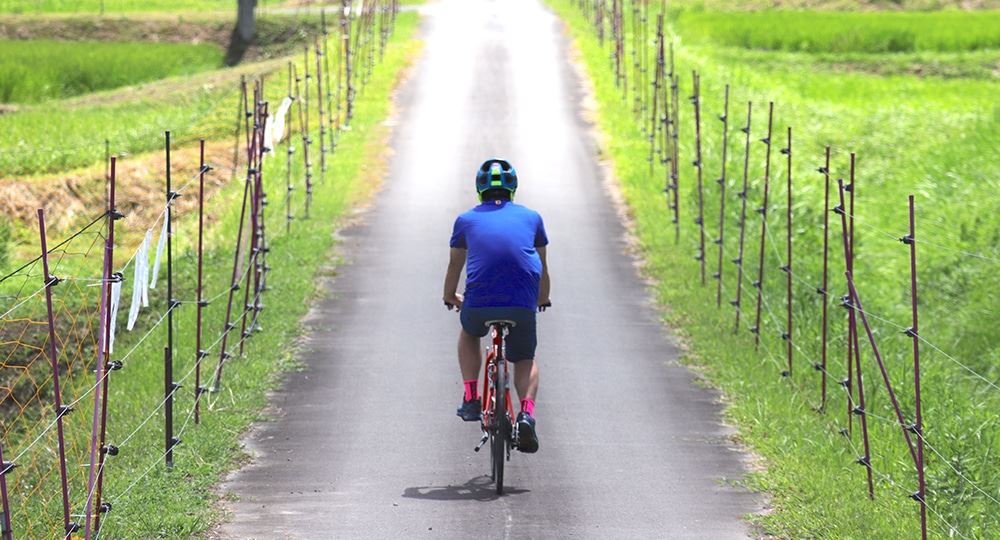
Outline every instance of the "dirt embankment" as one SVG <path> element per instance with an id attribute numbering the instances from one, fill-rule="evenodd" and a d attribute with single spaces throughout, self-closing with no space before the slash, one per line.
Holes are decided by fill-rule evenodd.
<path id="1" fill-rule="evenodd" d="M 0 18 L 0 38 L 24 40 L 33 39 L 50 39 L 62 41 L 143 41 L 161 43 L 214 43 L 226 47 L 232 27 L 232 22 L 221 18 L 192 21 L 179 16 L 169 17 L 145 17 L 141 18 L 84 16 L 80 17 L 4 16 Z"/>
<path id="2" fill-rule="evenodd" d="M 35 222 L 37 208 L 45 208 L 47 225 L 53 238 L 63 236 L 103 212 L 106 207 L 106 182 L 104 165 L 98 165 L 52 176 L 27 179 L 6 179 L 0 182 L 0 215 L 21 226 L 15 228 L 22 231 L 38 231 Z M 127 216 L 119 233 L 122 245 L 137 244 L 145 230 L 144 224 L 153 223 L 165 205 L 165 157 L 161 151 L 119 159 L 116 171 L 116 208 Z M 197 175 L 200 149 L 195 145 L 173 149 L 171 157 L 173 189 L 177 191 L 187 186 L 173 206 L 178 216 L 197 210 Z M 234 170 L 239 172 L 235 181 L 242 181 L 243 161 L 234 168 L 233 142 L 206 142 L 206 162 L 215 168 L 205 178 L 206 202 L 206 217 L 210 223 L 215 215 L 212 199 L 225 185 L 233 180 Z M 37 238 L 15 238 L 15 245 L 37 246 Z M 9 253 L 12 259 L 32 253 Z"/>
<path id="3" fill-rule="evenodd" d="M 18 40 L 45 39 L 64 41 L 128 41 L 168 43 L 214 44 L 225 50 L 230 46 L 234 22 L 232 17 L 222 14 L 185 15 L 143 14 L 132 16 L 73 16 L 0 16 L 0 39 L 14 39 Z M 257 22 L 258 32 L 255 41 L 242 57 L 244 62 L 280 57 L 295 52 L 321 34 L 319 15 L 287 15 L 275 14 L 260 18 Z"/>
<path id="4" fill-rule="evenodd" d="M 134 17 L 58 16 L 0 16 L 0 39 L 47 39 L 67 41 L 140 41 L 167 43 L 214 43 L 223 50 L 228 46 L 233 22 L 229 16 L 212 14 L 185 15 L 141 14 Z M 45 208 L 51 237 L 57 237 L 73 230 L 102 212 L 106 204 L 105 165 L 98 164 L 75 170 L 33 177 L 0 179 L 0 225 L 9 221 L 8 234 L 12 234 L 9 257 L 20 257 L 18 244 L 34 246 L 38 238 L 23 236 L 35 229 L 36 208 Z M 320 33 L 319 18 L 276 16 L 259 19 L 257 43 L 245 55 L 239 71 L 224 69 L 82 96 L 64 101 L 67 106 L 84 107 L 142 98 L 165 98 L 186 88 L 236 84 L 241 74 L 252 77 L 270 73 L 284 66 L 284 60 L 259 61 L 300 52 L 303 43 Z M 162 209 L 165 159 L 161 150 L 121 158 L 118 163 L 117 186 L 119 209 L 127 215 L 126 223 L 149 223 Z M 206 161 L 217 168 L 206 178 L 206 193 L 213 196 L 233 175 L 233 140 L 212 141 L 206 145 Z M 175 190 L 197 172 L 198 148 L 196 144 L 174 147 L 172 159 Z M 196 185 L 174 205 L 178 212 L 185 213 L 196 208 Z M 243 165 L 238 163 L 236 170 L 241 181 Z M 0 112 L 15 112 L 19 107 L 12 106 Z"/>

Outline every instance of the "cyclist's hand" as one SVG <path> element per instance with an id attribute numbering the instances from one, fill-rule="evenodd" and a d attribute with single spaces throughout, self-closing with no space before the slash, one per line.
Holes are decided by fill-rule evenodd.
<path id="1" fill-rule="evenodd" d="M 445 297 L 443 301 L 448 310 L 453 310 L 460 311 L 463 303 L 463 296 L 460 294 L 456 294 L 449 297 Z"/>
<path id="2" fill-rule="evenodd" d="M 540 312 L 544 312 L 548 308 L 552 307 L 552 305 L 551 300 L 547 299 L 543 300 L 539 300 L 538 305 L 538 311 Z"/>

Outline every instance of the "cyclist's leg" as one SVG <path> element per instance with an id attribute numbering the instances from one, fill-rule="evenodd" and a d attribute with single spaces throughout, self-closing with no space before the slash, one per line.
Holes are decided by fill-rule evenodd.
<path id="1" fill-rule="evenodd" d="M 462 328 L 459 333 L 457 349 L 459 360 L 459 364 L 463 379 L 464 392 L 462 403 L 457 411 L 457 415 L 466 421 L 474 421 L 479 419 L 481 411 L 481 399 L 478 393 L 478 383 L 480 367 L 483 362 L 481 354 L 480 337 L 486 334 L 487 330 L 475 312 L 475 308 L 461 310 L 461 318 Z"/>
<path id="2" fill-rule="evenodd" d="M 488 329 L 484 324 L 488 313 L 484 313 L 484 308 L 465 308 L 460 313 L 461 328 L 459 333 L 458 344 L 458 353 L 460 369 L 464 380 L 478 379 L 480 369 L 483 362 L 480 338 L 488 334 Z"/>
<path id="3" fill-rule="evenodd" d="M 534 401 L 537 393 L 539 382 L 539 372 L 537 363 L 532 359 L 524 359 L 514 363 L 514 384 L 519 398 L 522 402 L 522 410 L 524 407 L 524 400 Z"/>
<path id="4" fill-rule="evenodd" d="M 458 352 L 459 364 L 463 380 L 478 380 L 480 368 L 483 362 L 481 355 L 482 351 L 480 343 L 480 337 L 469 334 L 465 329 L 461 329 L 459 333 L 458 344 Z"/>
<path id="5" fill-rule="evenodd" d="M 535 360 L 535 347 L 538 341 L 535 329 L 535 310 L 526 308 L 511 308 L 509 318 L 517 323 L 507 338 L 507 357 L 514 365 L 514 386 L 521 401 L 521 410 L 532 416 L 534 410 L 535 398 L 538 392 L 538 364 Z"/>
<path id="6" fill-rule="evenodd" d="M 507 357 L 514 365 L 514 385 L 521 400 L 534 400 L 537 393 L 539 377 L 538 366 L 534 360 L 537 341 L 535 318 L 536 314 L 534 310 L 526 308 L 510 308 L 508 317 L 518 323 L 511 330 L 506 342 L 507 348 Z"/>

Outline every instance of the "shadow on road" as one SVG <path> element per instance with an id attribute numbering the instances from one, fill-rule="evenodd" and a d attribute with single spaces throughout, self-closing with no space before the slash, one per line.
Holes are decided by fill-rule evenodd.
<path id="1" fill-rule="evenodd" d="M 434 486 L 412 487 L 405 488 L 402 497 L 429 500 L 452 501 L 470 500 L 483 501 L 492 501 L 500 497 L 495 492 L 495 487 L 489 476 L 483 475 L 472 478 L 463 485 Z M 514 495 L 531 492 L 529 490 L 505 485 L 504 495 Z"/>

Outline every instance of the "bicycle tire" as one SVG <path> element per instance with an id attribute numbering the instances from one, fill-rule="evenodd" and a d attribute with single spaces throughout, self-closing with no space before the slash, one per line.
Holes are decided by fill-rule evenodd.
<path id="1" fill-rule="evenodd" d="M 506 427 L 508 423 L 506 415 L 506 372 L 501 348 L 497 355 L 496 362 L 496 375 L 494 379 L 494 390 L 493 433 L 492 456 L 495 475 L 496 495 L 503 495 L 504 465 L 506 453 Z"/>
<path id="2" fill-rule="evenodd" d="M 487 426 L 490 440 L 490 458 L 491 470 L 490 475 L 491 481 L 496 481 L 496 472 L 497 472 L 495 455 L 496 449 L 495 439 L 496 441 L 495 430 L 492 424 L 495 424 L 495 420 L 491 418 L 491 425 Z"/>
<path id="3" fill-rule="evenodd" d="M 490 462 L 490 477 L 491 481 L 496 481 L 496 462 L 494 458 L 495 448 L 495 431 L 494 426 L 496 422 L 494 414 L 495 408 L 494 404 L 495 400 L 494 386 L 495 380 L 495 362 L 488 360 L 486 371 L 486 376 L 489 383 L 484 396 L 483 407 L 483 414 L 484 430 L 489 438 Z"/>

